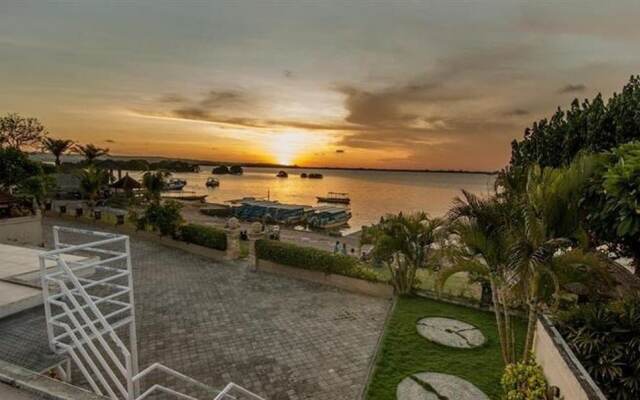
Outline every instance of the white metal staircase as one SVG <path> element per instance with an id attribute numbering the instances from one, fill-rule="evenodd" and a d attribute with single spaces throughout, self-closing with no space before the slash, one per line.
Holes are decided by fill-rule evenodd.
<path id="1" fill-rule="evenodd" d="M 217 390 L 157 362 L 139 372 L 138 362 L 135 309 L 129 236 L 54 226 L 53 231 L 55 249 L 39 255 L 48 336 L 51 349 L 56 353 L 68 355 L 82 374 L 94 392 L 109 397 L 114 400 L 141 400 L 160 392 L 189 400 L 200 399 L 160 384 L 152 384 L 145 390 L 140 389 L 142 379 L 154 372 L 161 372 L 177 379 L 207 395 L 207 399 L 220 400 L 234 399 L 259 400 L 263 398 L 233 383 L 229 383 L 223 390 Z M 62 235 L 69 238 L 79 243 L 66 243 L 60 239 Z M 85 257 L 71 261 L 65 255 L 81 255 Z M 128 339 L 122 340 L 118 332 L 125 332 Z"/>

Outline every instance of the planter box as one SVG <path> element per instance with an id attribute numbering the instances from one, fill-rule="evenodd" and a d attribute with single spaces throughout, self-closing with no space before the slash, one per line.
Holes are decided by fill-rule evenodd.
<path id="1" fill-rule="evenodd" d="M 288 266 L 265 260 L 257 259 L 257 270 L 286 276 L 297 279 L 305 280 L 339 288 L 348 291 L 383 298 L 393 298 L 393 290 L 392 286 L 384 283 L 372 282 L 360 279 L 334 274 L 326 274 L 322 272 Z"/>
<path id="2" fill-rule="evenodd" d="M 537 322 L 533 349 L 537 362 L 542 366 L 549 385 L 559 387 L 561 398 L 574 400 L 608 400 L 592 379 L 547 316 L 541 316 Z"/>

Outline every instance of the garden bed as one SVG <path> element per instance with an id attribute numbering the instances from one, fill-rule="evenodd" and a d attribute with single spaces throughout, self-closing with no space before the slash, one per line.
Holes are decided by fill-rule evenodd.
<path id="1" fill-rule="evenodd" d="M 472 383 L 492 399 L 499 399 L 501 393 L 500 380 L 504 369 L 497 332 L 494 314 L 492 313 L 417 297 L 400 297 L 387 324 L 382 342 L 375 363 L 375 367 L 367 389 L 366 400 L 396 400 L 396 390 L 401 381 L 411 375 L 426 372 L 432 372 L 453 375 Z M 424 317 L 440 317 L 453 318 L 467 323 L 481 330 L 487 341 L 479 347 L 468 349 L 451 348 L 431 342 L 419 335 L 415 324 Z M 524 342 L 525 326 L 521 321 L 516 321 L 518 342 Z"/>

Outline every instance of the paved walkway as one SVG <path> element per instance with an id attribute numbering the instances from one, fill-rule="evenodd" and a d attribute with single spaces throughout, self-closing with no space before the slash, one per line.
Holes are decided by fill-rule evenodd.
<path id="1" fill-rule="evenodd" d="M 353 400 L 358 398 L 366 380 L 367 373 L 389 306 L 389 301 L 349 293 L 329 287 L 268 274 L 248 272 L 243 265 L 222 264 L 146 241 L 132 240 L 132 249 L 137 320 L 141 368 L 153 362 L 160 362 L 219 389 L 229 381 L 233 381 L 272 400 L 284 399 Z M 46 232 L 50 236 L 52 222 L 69 225 L 66 221 L 47 220 Z"/>

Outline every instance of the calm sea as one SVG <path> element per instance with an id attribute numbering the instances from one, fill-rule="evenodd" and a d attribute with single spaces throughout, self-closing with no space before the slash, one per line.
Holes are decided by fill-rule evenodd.
<path id="1" fill-rule="evenodd" d="M 248 196 L 269 198 L 285 203 L 316 205 L 316 196 L 325 195 L 329 192 L 347 192 L 351 200 L 351 208 L 353 216 L 347 229 L 342 232 L 347 233 L 359 230 L 361 226 L 377 222 L 381 216 L 390 213 L 424 211 L 433 216 L 440 216 L 446 213 L 453 199 L 464 189 L 477 194 L 486 194 L 492 187 L 495 176 L 480 174 L 405 172 L 296 169 L 288 170 L 289 178 L 276 178 L 277 169 L 263 168 L 244 168 L 244 174 L 240 176 L 225 175 L 211 175 L 211 167 L 202 167 L 200 173 L 177 173 L 173 176 L 186 179 L 188 183 L 184 191 L 207 195 L 207 201 L 218 203 Z M 318 172 L 323 174 L 324 179 L 304 179 L 299 176 L 302 172 Z M 220 186 L 216 188 L 206 188 L 205 183 L 210 176 L 214 176 L 220 180 Z"/>

